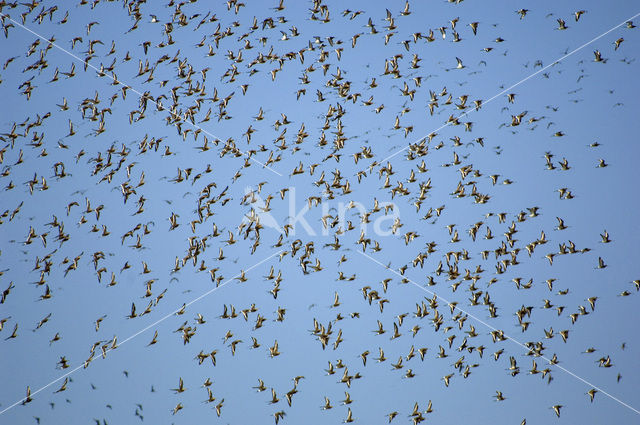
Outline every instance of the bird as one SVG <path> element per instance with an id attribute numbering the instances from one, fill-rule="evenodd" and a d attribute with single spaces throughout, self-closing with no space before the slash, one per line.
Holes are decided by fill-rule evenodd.
<path id="1" fill-rule="evenodd" d="M 282 410 L 274 413 L 275 423 L 278 424 L 280 420 L 282 420 L 286 414 L 286 412 Z"/>
<path id="2" fill-rule="evenodd" d="M 323 410 L 328 410 L 333 408 L 333 407 L 330 402 L 330 400 L 326 397 L 324 397 L 325 401 L 324 405 L 322 407 Z"/>
<path id="3" fill-rule="evenodd" d="M 259 385 L 255 387 L 252 388 L 257 389 L 258 392 L 261 392 L 266 390 L 266 388 L 263 381 L 260 379 L 258 379 L 259 383 Z"/>
<path id="4" fill-rule="evenodd" d="M 269 348 L 270 357 L 272 357 L 272 358 L 281 354 L 279 351 L 278 346 L 278 342 L 276 339 L 273 346 Z"/>
<path id="5" fill-rule="evenodd" d="M 351 409 L 349 407 L 348 409 L 347 415 L 346 419 L 343 420 L 343 423 L 349 423 L 354 422 L 354 420 Z"/>
<path id="6" fill-rule="evenodd" d="M 594 62 L 605 63 L 607 62 L 607 59 L 603 58 L 600 51 L 598 50 L 596 50 L 592 53 L 594 53 Z"/>
<path id="7" fill-rule="evenodd" d="M 444 381 L 446 387 L 448 387 L 450 383 L 450 379 L 455 375 L 453 374 L 449 374 L 445 376 L 441 379 Z"/>
<path id="8" fill-rule="evenodd" d="M 176 393 L 181 393 L 185 391 L 184 384 L 182 378 L 179 378 L 179 383 L 178 388 L 173 389 L 172 391 L 173 391 Z"/>

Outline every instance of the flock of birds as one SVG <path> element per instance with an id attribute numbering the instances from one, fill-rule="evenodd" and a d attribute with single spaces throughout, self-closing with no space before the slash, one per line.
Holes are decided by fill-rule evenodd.
<path id="1" fill-rule="evenodd" d="M 628 281 L 618 293 L 608 287 L 587 295 L 578 283 L 553 275 L 565 261 L 596 273 L 607 268 L 606 250 L 617 238 L 602 227 L 573 232 L 572 199 L 591 196 L 563 185 L 548 190 L 564 207 L 534 206 L 533 197 L 506 191 L 528 180 L 519 170 L 504 171 L 503 157 L 557 175 L 582 167 L 586 156 L 591 174 L 616 166 L 603 157 L 601 141 L 571 140 L 556 104 L 536 110 L 516 86 L 498 88 L 499 96 L 481 99 L 471 84 L 492 61 L 509 60 L 509 32 L 493 37 L 502 27 L 485 19 L 461 19 L 465 1 L 444 2 L 452 16 L 429 28 L 409 1 L 361 10 L 341 9 L 337 2 L 278 2 L 268 8 L 234 0 L 207 5 L 194 0 L 169 2 L 82 0 L 78 3 L 0 0 L 2 31 L 0 90 L 16 109 L 5 106 L 0 124 L 0 266 L 0 333 L 4 364 L 16 364 L 33 349 L 55 359 L 53 383 L 15 376 L 10 393 L 2 393 L 0 415 L 22 414 L 33 405 L 46 400 L 51 408 L 33 416 L 39 424 L 62 403 L 72 405 L 72 391 L 94 361 L 135 350 L 133 338 L 146 341 L 138 348 L 144 357 L 163 356 L 152 350 L 160 345 L 191 369 L 196 362 L 202 383 L 183 379 L 178 359 L 174 388 L 148 383 L 152 393 L 177 395 L 171 406 L 138 402 L 134 413 L 142 422 L 153 408 L 174 421 L 203 402 L 222 420 L 234 414 L 227 408 L 235 394 L 216 376 L 221 367 L 243 376 L 248 363 L 259 362 L 292 382 L 289 389 L 253 374 L 251 393 L 260 393 L 275 424 L 286 421 L 311 387 L 325 395 L 303 403 L 316 409 L 305 414 L 318 423 L 326 412 L 339 410 L 343 423 L 422 422 L 446 408 L 426 398 L 387 410 L 382 417 L 362 419 L 375 402 L 359 396 L 370 374 L 392 372 L 385 383 L 419 381 L 432 392 L 465 387 L 466 380 L 495 365 L 516 379 L 535 374 L 548 383 L 571 369 L 572 358 L 556 354 L 603 299 L 620 303 L 640 290 L 640 279 Z M 626 39 L 637 38 L 633 20 L 620 25 L 611 44 L 579 52 L 578 71 L 559 70 L 551 56 L 523 66 L 544 82 L 576 71 L 574 104 L 594 67 L 634 64 L 625 54 Z M 529 135 L 578 145 L 579 158 L 540 148 L 538 157 L 518 157 L 506 141 Z M 582 25 L 589 10 L 576 10 L 571 16 L 543 15 L 549 31 L 568 33 Z M 623 378 L 607 347 L 579 349 L 619 383 Z M 572 383 L 590 404 L 614 396 L 586 381 Z M 517 396 L 486 382 L 488 398 L 504 404 Z M 510 11 L 513 26 L 523 25 L 541 10 Z M 228 291 L 245 291 L 242 305 L 228 303 L 221 289 Z M 320 297 L 307 307 L 301 285 L 313 285 Z M 568 408 L 560 401 L 543 407 L 559 418 Z M 300 349 L 286 334 L 298 332 L 311 344 Z M 287 364 L 306 364 L 314 372 L 290 373 Z M 501 121 L 486 123 L 481 114 L 492 107 Z M 463 58 L 457 45 L 483 45 Z M 425 379 L 426 370 L 442 371 L 439 383 Z M 162 329 L 164 320 L 177 320 L 177 329 Z M 94 308 L 81 307 L 83 296 L 92 297 Z M 575 291 L 583 297 L 577 304 L 567 301 Z M 337 386 L 344 398 L 328 394 Z"/>

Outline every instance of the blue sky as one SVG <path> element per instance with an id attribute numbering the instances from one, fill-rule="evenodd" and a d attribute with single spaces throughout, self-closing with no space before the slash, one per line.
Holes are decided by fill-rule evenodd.
<path id="1" fill-rule="evenodd" d="M 407 15 L 404 2 L 322 3 L 283 1 L 284 10 L 276 2 L 214 3 L 146 3 L 128 8 L 113 2 L 72 5 L 52 2 L 1 8 L 6 37 L 0 38 L 0 92 L 5 100 L 0 117 L 0 214 L 0 290 L 8 289 L 1 305 L 0 423 L 272 423 L 275 412 L 284 412 L 281 423 L 343 423 L 350 409 L 355 423 L 389 423 L 389 413 L 398 412 L 392 423 L 411 423 L 415 402 L 426 420 L 441 424 L 478 423 L 634 423 L 640 411 L 637 332 L 635 326 L 638 270 L 637 177 L 638 48 L 637 5 L 632 2 L 450 2 L 410 3 Z M 324 350 L 313 324 L 332 330 Z M 198 354 L 214 352 L 216 361 L 198 362 Z M 498 329 L 508 338 L 494 342 L 490 333 Z M 225 306 L 238 317 L 221 319 Z M 28 386 L 34 400 L 22 405 Z M 528 356 L 529 344 L 545 347 Z M 414 315 L 424 302 L 428 315 Z M 290 407 L 284 395 L 295 387 Z M 512 377 L 510 357 L 520 370 Z M 277 340 L 280 355 L 269 355 Z M 186 391 L 174 392 L 182 379 Z M 517 311 L 531 311 L 519 321 Z M 267 390 L 256 391 L 260 378 Z M 353 401 L 344 405 L 345 390 Z M 184 329 L 194 334 L 184 342 Z M 386 361 L 376 361 L 382 348 Z"/>

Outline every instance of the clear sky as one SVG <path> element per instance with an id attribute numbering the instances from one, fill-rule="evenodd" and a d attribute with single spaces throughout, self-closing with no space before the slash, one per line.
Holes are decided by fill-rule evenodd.
<path id="1" fill-rule="evenodd" d="M 640 270 L 637 182 L 639 87 L 639 5 L 633 1 L 501 2 L 497 1 L 379 2 L 298 1 L 172 2 L 60 2 L 2 3 L 0 46 L 0 225 L 0 424 L 64 423 L 247 424 L 416 423 L 618 423 L 639 423 L 640 343 L 636 327 Z"/>

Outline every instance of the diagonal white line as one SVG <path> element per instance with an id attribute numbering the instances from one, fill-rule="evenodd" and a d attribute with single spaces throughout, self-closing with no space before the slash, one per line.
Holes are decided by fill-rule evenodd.
<path id="1" fill-rule="evenodd" d="M 94 70 L 106 76 L 119 85 L 135 93 L 141 97 L 145 96 L 144 94 L 125 83 L 101 71 L 96 67 L 78 56 L 55 43 L 50 41 L 41 35 L 13 19 L 10 16 L 0 12 L 0 17 L 5 18 L 26 31 L 34 35 L 40 39 L 50 44 L 54 47 Z M 223 140 L 194 123 L 170 112 L 172 117 L 180 119 L 178 122 L 185 123 L 213 138 L 217 140 Z M 283 177 L 282 174 L 270 167 L 254 158 L 245 152 L 237 148 L 234 149 L 244 156 L 281 177 Z M 151 99 L 146 99 L 160 108 L 165 108 L 155 101 Z M 176 125 L 177 123 L 173 121 L 172 125 Z"/>
<path id="2" fill-rule="evenodd" d="M 548 65 L 522 79 L 516 83 L 501 91 L 487 100 L 482 102 L 482 107 L 499 97 L 544 71 L 576 53 L 586 47 L 630 21 L 640 16 L 639 12 L 611 28 L 559 58 Z M 426 137 L 430 134 L 435 133 L 451 125 L 452 121 L 448 121 L 448 122 L 430 132 L 416 140 L 413 144 L 415 144 Z M 408 145 L 403 148 L 386 157 L 378 162 L 381 164 L 398 155 L 408 149 L 411 145 Z M 466 116 L 475 111 L 476 111 L 482 108 L 473 108 L 456 116 L 456 120 Z"/>
<path id="3" fill-rule="evenodd" d="M 107 353 L 131 340 L 155 326 L 159 324 L 183 309 L 206 297 L 229 283 L 238 277 L 242 275 L 243 271 L 232 277 L 221 284 L 204 293 L 196 298 L 177 309 L 173 311 L 128 337 L 115 346 L 105 350 L 104 355 Z M 33 392 L 29 395 L 33 396 L 47 388 L 72 374 L 80 369 L 85 367 L 86 362 L 83 363 Z M 280 250 L 275 253 L 255 264 L 243 272 L 247 272 L 269 260 L 283 251 L 284 250 Z M 1 415 L 19 404 L 23 403 L 28 397 L 24 397 L 0 411 L 0 415 Z M 91 360 L 92 361 L 102 358 L 102 355 Z"/>
<path id="4" fill-rule="evenodd" d="M 613 400 L 633 411 L 638 414 L 640 414 L 640 410 L 637 409 L 624 402 L 597 386 L 577 375 L 571 371 L 556 363 L 552 365 L 565 372 L 580 381 L 604 394 Z M 385 265 L 367 254 L 360 251 L 356 251 L 365 257 L 390 271 L 398 276 L 408 280 L 411 283 L 422 290 L 440 299 L 448 304 L 452 304 L 448 300 L 432 291 L 420 285 L 419 284 Z M 530 350 L 529 348 L 519 341 L 496 328 L 474 315 L 464 310 L 456 305 L 454 309 L 472 318 L 493 331 L 498 331 L 502 332 L 503 337 L 513 342 L 528 351 Z M 538 356 L 552 364 L 551 360 L 543 355 Z"/>

